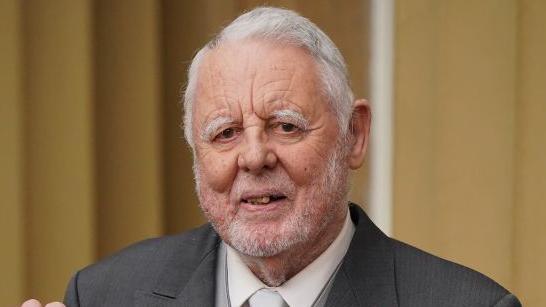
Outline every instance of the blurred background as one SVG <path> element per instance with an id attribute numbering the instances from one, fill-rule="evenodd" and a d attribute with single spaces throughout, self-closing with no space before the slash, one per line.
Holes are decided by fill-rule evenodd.
<path id="1" fill-rule="evenodd" d="M 0 0 L 0 274 L 0 305 L 12 306 L 31 296 L 47 301 L 62 298 L 67 281 L 76 270 L 131 243 L 144 238 L 183 231 L 203 223 L 194 193 L 190 153 L 182 138 L 180 96 L 188 64 L 194 53 L 218 30 L 241 12 L 263 4 L 292 8 L 312 20 L 332 38 L 347 59 L 354 90 L 358 97 L 370 97 L 370 85 L 374 75 L 370 72 L 372 0 L 295 0 L 273 1 L 231 0 L 180 1 L 170 0 Z M 388 141 L 392 146 L 390 177 L 389 231 L 394 237 L 487 274 L 518 295 L 526 306 L 546 306 L 546 205 L 546 2 L 541 0 L 396 0 L 392 14 L 392 103 L 390 140 L 384 140 L 373 130 L 374 146 Z M 365 167 L 354 174 L 351 199 L 367 208 L 372 156 Z"/>

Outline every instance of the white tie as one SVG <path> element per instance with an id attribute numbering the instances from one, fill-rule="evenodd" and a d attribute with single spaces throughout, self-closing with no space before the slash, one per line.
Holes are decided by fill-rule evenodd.
<path id="1" fill-rule="evenodd" d="M 250 307 L 288 307 L 288 306 L 280 294 L 276 291 L 268 289 L 263 288 L 255 292 L 249 299 L 249 303 Z"/>

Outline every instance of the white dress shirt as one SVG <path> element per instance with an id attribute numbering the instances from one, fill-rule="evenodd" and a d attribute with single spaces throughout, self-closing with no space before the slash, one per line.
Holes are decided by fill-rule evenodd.
<path id="1" fill-rule="evenodd" d="M 266 285 L 256 277 L 244 263 L 238 253 L 228 245 L 222 242 L 223 251 L 219 253 L 220 257 L 225 257 L 225 261 L 219 261 L 217 276 L 217 302 L 227 300 L 229 305 L 233 307 L 243 306 L 250 296 L 258 290 L 264 288 L 278 291 L 289 306 L 302 307 L 310 307 L 328 290 L 334 275 L 349 247 L 355 228 L 350 218 L 348 209 L 347 215 L 343 226 L 339 234 L 327 249 L 318 257 L 300 272 L 278 287 L 270 287 Z"/>

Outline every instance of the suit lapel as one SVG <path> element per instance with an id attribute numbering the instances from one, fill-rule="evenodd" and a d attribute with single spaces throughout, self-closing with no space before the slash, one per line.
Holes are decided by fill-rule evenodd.
<path id="1" fill-rule="evenodd" d="M 358 206 L 351 204 L 350 209 L 351 217 L 356 226 L 356 230 L 352 241 L 339 272 L 335 278 L 333 286 L 328 298 L 326 306 L 398 306 L 395 279 L 393 250 L 391 246 L 390 239 L 381 232 Z"/>
<path id="2" fill-rule="evenodd" d="M 180 294 L 179 299 L 183 306 L 214 306 L 215 302 L 215 298 L 217 257 L 217 248 L 215 248 L 213 253 L 209 254 L 207 257 L 196 270 L 192 277 Z"/>
<path id="3" fill-rule="evenodd" d="M 354 306 L 359 306 L 358 300 L 354 293 L 349 280 L 346 274 L 342 268 L 337 273 L 333 286 L 329 294 L 327 299 L 326 306 L 347 306 L 349 307 Z"/>
<path id="4" fill-rule="evenodd" d="M 209 227 L 194 238 L 188 240 L 193 244 L 182 244 L 175 247 L 170 259 L 166 260 L 158 282 L 152 291 L 137 291 L 135 294 L 135 306 L 163 306 L 167 307 L 182 306 L 214 306 L 215 295 L 217 251 L 219 240 L 215 232 Z"/>

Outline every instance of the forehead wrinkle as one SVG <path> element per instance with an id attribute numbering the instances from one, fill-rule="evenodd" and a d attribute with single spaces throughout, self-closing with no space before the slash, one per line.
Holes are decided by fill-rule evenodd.
<path id="1" fill-rule="evenodd" d="M 266 104 L 270 104 L 278 102 L 288 102 L 292 103 L 291 99 L 289 99 L 290 94 L 291 94 L 289 90 L 287 90 L 283 89 L 283 90 L 280 89 L 278 90 L 269 91 L 268 93 L 264 93 L 262 96 L 262 101 Z"/>
<path id="2" fill-rule="evenodd" d="M 218 50 L 214 50 L 205 58 L 205 62 L 203 65 L 207 73 L 207 86 L 212 93 L 209 95 L 213 98 L 219 97 L 222 101 L 227 102 L 229 95 L 233 95 L 233 92 L 239 82 L 231 77 L 235 74 L 233 67 L 229 66 L 229 61 L 222 60 L 228 56 Z"/>
<path id="3" fill-rule="evenodd" d="M 209 140 L 211 135 L 216 132 L 219 128 L 227 124 L 230 124 L 234 122 L 233 118 L 229 116 L 220 116 L 215 118 L 208 122 L 202 130 L 201 136 L 202 140 Z"/>
<path id="4" fill-rule="evenodd" d="M 267 110 L 275 109 L 279 109 L 285 102 L 291 103 L 291 100 L 289 98 L 292 94 L 290 90 L 285 87 L 290 82 L 290 78 L 284 78 L 282 79 L 269 81 L 261 85 L 261 87 L 257 91 L 255 99 L 258 99 L 254 102 L 261 106 L 261 110 L 263 115 L 267 114 Z M 281 86 L 275 86 L 275 84 L 279 84 Z"/>
<path id="5" fill-rule="evenodd" d="M 284 94 L 284 96 L 288 95 L 286 94 L 292 91 L 293 83 L 294 85 L 295 75 L 297 74 L 293 73 L 292 73 L 290 77 L 289 84 L 288 82 L 288 87 Z"/>
<path id="6" fill-rule="evenodd" d="M 289 85 L 293 77 L 288 78 L 288 77 L 284 78 L 280 78 L 267 81 L 260 85 L 262 88 L 277 84 L 277 83 L 286 82 L 287 82 L 287 80 Z"/>

